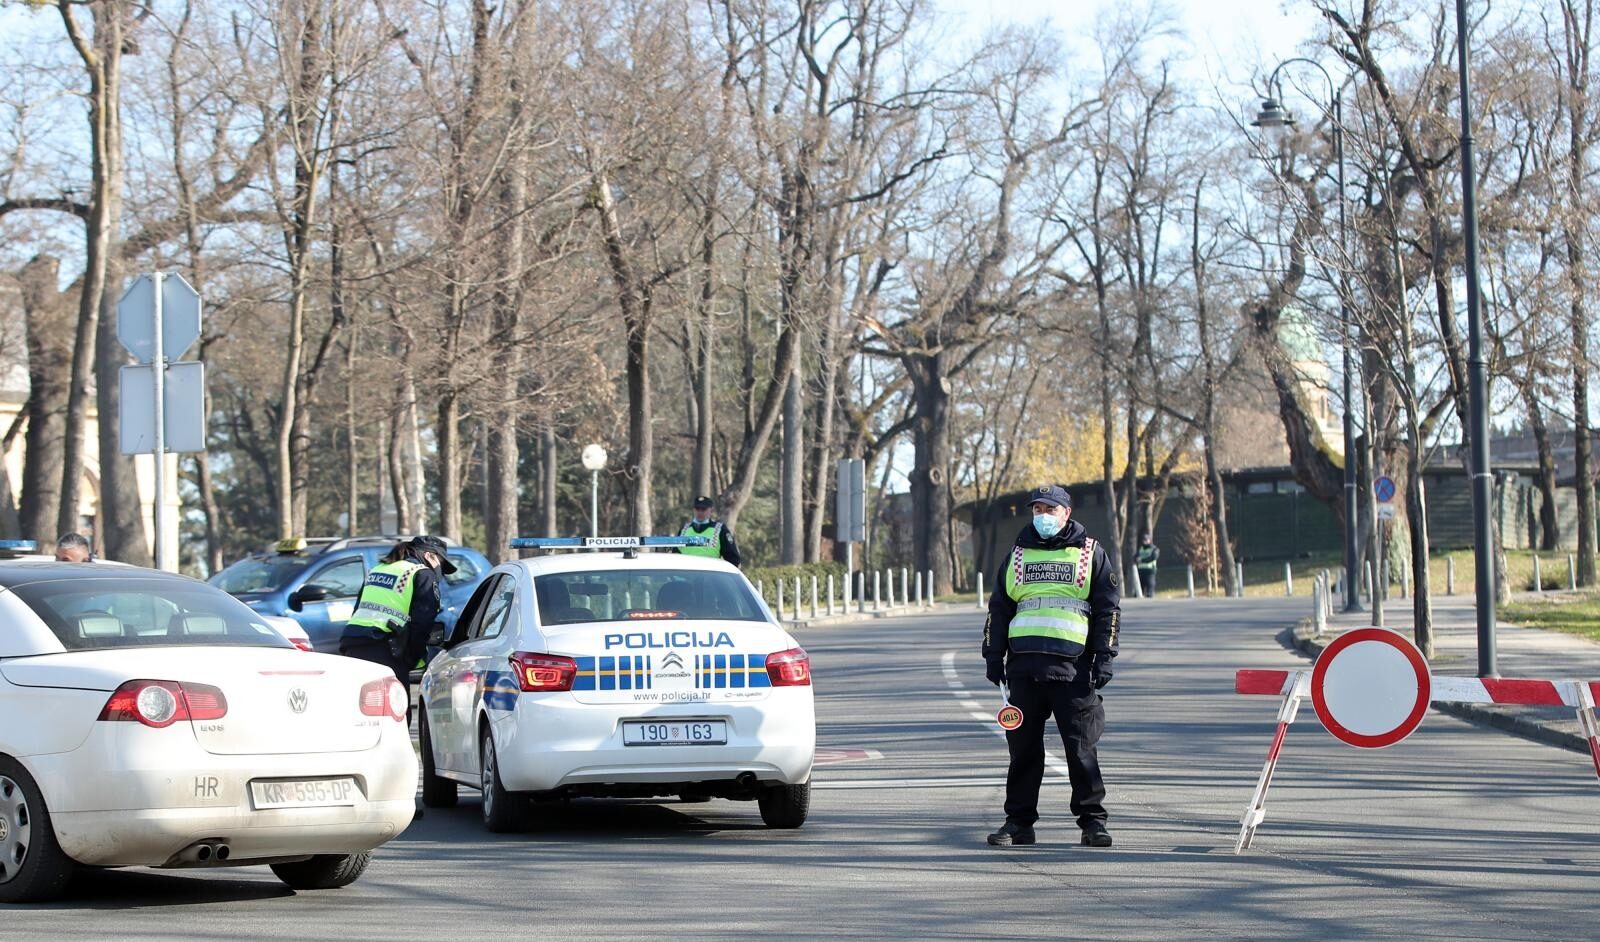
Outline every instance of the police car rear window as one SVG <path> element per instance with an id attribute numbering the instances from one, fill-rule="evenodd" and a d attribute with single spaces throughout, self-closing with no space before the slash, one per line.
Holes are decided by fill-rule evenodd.
<path id="1" fill-rule="evenodd" d="M 535 593 L 541 624 L 558 625 L 620 620 L 707 620 L 766 621 L 766 615 L 743 578 L 733 573 L 692 570 L 605 570 L 601 571 L 553 573 L 535 577 Z"/>

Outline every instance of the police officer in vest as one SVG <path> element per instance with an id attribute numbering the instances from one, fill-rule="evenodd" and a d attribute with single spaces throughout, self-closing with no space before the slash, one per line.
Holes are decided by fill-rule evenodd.
<path id="1" fill-rule="evenodd" d="M 722 523 L 713 519 L 712 512 L 715 503 L 709 496 L 700 496 L 693 502 L 693 517 L 680 531 L 680 536 L 700 536 L 709 538 L 711 544 L 704 546 L 685 546 L 678 551 L 684 554 L 720 558 L 737 567 L 740 563 L 740 555 L 731 531 Z"/>
<path id="2" fill-rule="evenodd" d="M 1153 543 L 1152 535 L 1148 532 L 1142 535 L 1141 543 L 1136 552 L 1136 569 L 1140 584 L 1141 594 L 1147 598 L 1153 598 L 1155 594 L 1158 563 L 1160 551 Z"/>
<path id="3" fill-rule="evenodd" d="M 988 679 L 996 685 L 1009 683 L 1009 702 L 1023 712 L 1022 726 L 1007 733 L 1010 761 L 1007 779 L 1004 824 L 986 839 L 993 846 L 1034 845 L 1039 795 L 1045 763 L 1044 733 L 1047 718 L 1053 714 L 1064 743 L 1072 793 L 1070 807 L 1082 832 L 1081 843 L 1093 847 L 1112 846 L 1103 801 L 1106 794 L 1095 751 L 1105 723 L 1100 691 L 1111 679 L 1118 645 L 1120 594 L 1115 564 L 1079 522 L 1071 521 L 1071 495 L 1062 487 L 1048 484 L 1030 493 L 1033 522 L 1021 531 L 997 578 L 981 645 Z"/>
<path id="4" fill-rule="evenodd" d="M 340 653 L 389 666 L 403 685 L 409 686 L 409 674 L 426 650 L 427 639 L 441 608 L 440 574 L 451 574 L 457 569 L 448 559 L 446 545 L 439 537 L 423 535 L 396 544 L 367 575 L 355 610 L 340 639 Z"/>

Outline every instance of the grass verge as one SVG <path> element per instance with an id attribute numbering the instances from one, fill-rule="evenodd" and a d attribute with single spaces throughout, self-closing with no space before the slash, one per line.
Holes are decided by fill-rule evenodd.
<path id="1" fill-rule="evenodd" d="M 1557 631 L 1600 641 L 1600 591 L 1588 590 L 1579 592 L 1550 593 L 1542 597 L 1525 598 L 1499 607 L 1498 616 L 1503 620 L 1526 627 Z"/>

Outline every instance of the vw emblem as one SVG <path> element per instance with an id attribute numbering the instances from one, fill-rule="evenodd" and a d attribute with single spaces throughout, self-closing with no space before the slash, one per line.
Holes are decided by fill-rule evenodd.
<path id="1" fill-rule="evenodd" d="M 0 816 L 0 841 L 4 841 L 7 838 L 9 830 L 9 824 L 7 820 L 4 816 Z"/>
<path id="2" fill-rule="evenodd" d="M 290 691 L 288 698 L 288 704 L 291 710 L 297 714 L 303 714 L 306 710 L 308 706 L 308 696 L 306 692 L 303 688 L 297 687 Z"/>

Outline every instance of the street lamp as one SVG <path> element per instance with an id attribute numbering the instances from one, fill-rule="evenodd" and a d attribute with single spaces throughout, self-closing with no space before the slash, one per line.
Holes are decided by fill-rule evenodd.
<path id="1" fill-rule="evenodd" d="M 1358 571 L 1357 482 L 1356 476 L 1353 378 L 1354 366 L 1351 350 L 1346 267 L 1347 247 L 1346 188 L 1341 94 L 1326 69 L 1314 60 L 1298 57 L 1281 61 L 1268 78 L 1268 90 L 1278 96 L 1263 99 L 1261 107 L 1252 125 L 1270 133 L 1283 131 L 1293 127 L 1295 118 L 1281 104 L 1282 92 L 1278 79 L 1279 73 L 1285 66 L 1295 63 L 1308 64 L 1320 72 L 1327 83 L 1333 118 L 1332 133 L 1337 167 L 1339 244 L 1340 254 L 1339 296 L 1341 332 L 1344 458 L 1343 477 L 1346 509 L 1344 540 L 1344 610 L 1349 613 L 1361 611 Z"/>
<path id="2" fill-rule="evenodd" d="M 1487 364 L 1482 340 L 1483 330 L 1479 283 L 1475 173 L 1471 118 L 1466 0 L 1456 0 L 1456 19 L 1459 67 L 1462 180 L 1463 201 L 1462 206 L 1467 305 L 1469 322 L 1468 380 L 1469 412 L 1467 427 L 1471 457 L 1478 663 L 1480 677 L 1498 677 L 1495 646 L 1496 616 L 1494 543 L 1490 509 L 1493 483 L 1490 459 L 1487 390 Z"/>
<path id="3" fill-rule="evenodd" d="M 581 462 L 584 468 L 591 472 L 591 537 L 598 537 L 598 473 L 605 467 L 608 456 L 604 447 L 596 442 L 586 446 L 581 453 Z"/>

